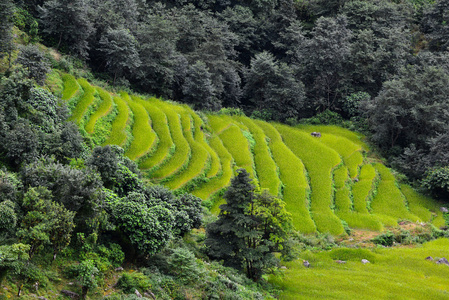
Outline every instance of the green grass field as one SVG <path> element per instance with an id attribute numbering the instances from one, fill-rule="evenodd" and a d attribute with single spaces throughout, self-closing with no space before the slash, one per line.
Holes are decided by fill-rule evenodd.
<path id="1" fill-rule="evenodd" d="M 441 239 L 424 244 L 422 247 L 410 248 L 395 248 L 377 249 L 373 251 L 365 249 L 339 249 L 315 253 L 308 251 L 301 253 L 301 258 L 292 262 L 286 263 L 287 269 L 282 277 L 272 277 L 270 281 L 283 289 L 279 299 L 449 299 L 449 285 L 448 266 L 425 260 L 426 256 L 439 257 L 448 257 L 449 239 Z M 309 260 L 311 268 L 303 267 L 301 259 Z M 347 264 L 336 264 L 337 259 L 346 260 Z M 371 263 L 365 265 L 361 263 L 361 259 L 368 259 Z"/>
<path id="2" fill-rule="evenodd" d="M 263 130 L 258 126 L 250 119 L 246 117 L 234 117 L 235 120 L 241 122 L 248 128 L 252 135 L 255 141 L 255 145 L 253 150 L 256 172 L 259 182 L 261 188 L 265 188 L 269 190 L 271 194 L 277 196 L 280 192 L 281 181 L 280 180 L 277 173 L 277 166 L 274 162 L 267 144 L 266 136 Z"/>
<path id="3" fill-rule="evenodd" d="M 129 109 L 125 101 L 119 96 L 114 96 L 113 99 L 114 102 L 117 107 L 118 113 L 114 120 L 113 119 L 111 133 L 108 138 L 104 143 L 105 146 L 109 144 L 123 146 L 127 138 L 126 127 L 129 121 L 130 114 Z"/>
<path id="4" fill-rule="evenodd" d="M 158 139 L 150 124 L 150 119 L 148 114 L 144 107 L 138 102 L 132 99 L 125 93 L 121 95 L 125 101 L 126 101 L 134 116 L 134 122 L 132 128 L 132 134 L 133 138 L 128 148 L 126 150 L 124 154 L 133 160 L 137 159 L 144 155 L 151 150 L 153 146 L 155 146 L 158 141 Z"/>
<path id="5" fill-rule="evenodd" d="M 402 219 L 431 222 L 438 227 L 445 226 L 445 221 L 439 209 L 440 204 L 419 194 L 407 186 L 399 186 L 390 170 L 381 164 L 364 164 L 364 154 L 370 149 L 362 140 L 364 136 L 335 126 L 318 126 L 300 125 L 294 128 L 278 124 L 272 124 L 239 116 L 217 115 L 200 116 L 188 106 L 163 101 L 153 98 L 147 100 L 124 93 L 112 97 L 107 91 L 91 86 L 84 78 L 77 81 L 71 75 L 63 74 L 61 80 L 62 93 L 72 108 L 72 120 L 84 127 L 99 144 L 108 136 L 104 144 L 114 144 L 124 146 L 128 156 L 137 161 L 149 180 L 155 183 L 162 183 L 172 189 L 186 189 L 205 200 L 210 199 L 227 186 L 237 168 L 245 168 L 260 187 L 268 189 L 272 194 L 281 195 L 286 203 L 287 210 L 292 214 L 294 227 L 303 233 L 326 232 L 336 235 L 343 234 L 342 219 L 352 228 L 381 230 L 386 226 L 392 226 Z M 309 134 L 313 131 L 321 132 L 322 138 L 314 138 Z M 213 211 L 217 212 L 218 205 L 223 202 L 217 201 Z M 96 137 L 100 132 L 104 137 Z"/>
<path id="6" fill-rule="evenodd" d="M 310 178 L 310 184 L 312 193 L 310 206 L 313 219 L 319 232 L 327 232 L 336 235 L 343 234 L 344 230 L 340 219 L 335 215 L 331 209 L 333 200 L 332 179 L 331 174 L 332 170 L 341 163 L 340 157 L 336 151 L 326 146 L 315 138 L 304 132 L 284 125 L 276 124 L 275 126 L 282 136 L 285 143 L 292 151 L 296 155 L 302 160 L 306 168 Z"/>
<path id="7" fill-rule="evenodd" d="M 248 141 L 243 134 L 239 126 L 233 124 L 225 130 L 221 132 L 219 136 L 223 143 L 223 144 L 232 156 L 237 166 L 237 167 L 246 169 L 246 170 L 251 176 L 251 178 L 255 178 L 254 165 L 253 158 L 252 154 L 250 150 L 250 145 Z"/>
<path id="8" fill-rule="evenodd" d="M 90 117 L 88 121 L 85 126 L 86 131 L 90 134 L 94 133 L 94 128 L 96 123 L 100 118 L 105 116 L 110 113 L 111 110 L 113 105 L 112 97 L 108 92 L 101 88 L 97 87 L 96 89 L 99 96 L 100 96 L 101 102 L 97 109 L 95 111 Z"/>
<path id="9" fill-rule="evenodd" d="M 144 170 L 151 170 L 158 167 L 159 165 L 163 164 L 164 160 L 168 159 L 172 153 L 174 148 L 174 144 L 172 140 L 166 115 L 158 106 L 161 105 L 161 101 L 154 98 L 146 100 L 139 98 L 134 98 L 134 100 L 140 103 L 145 108 L 149 115 L 152 121 L 152 127 L 158 137 L 159 141 L 156 150 L 149 156 L 140 161 L 139 167 Z"/>
<path id="10" fill-rule="evenodd" d="M 255 122 L 264 132 L 269 139 L 269 146 L 272 152 L 275 162 L 279 168 L 280 178 L 283 184 L 283 198 L 286 203 L 286 208 L 292 215 L 292 221 L 295 228 L 300 231 L 306 233 L 313 233 L 317 231 L 316 226 L 310 215 L 309 206 L 309 200 L 307 196 L 309 192 L 309 185 L 306 177 L 304 163 L 283 143 L 282 138 L 278 131 L 270 124 L 265 122 L 256 120 Z"/>
<path id="11" fill-rule="evenodd" d="M 374 166 L 380 176 L 380 181 L 377 188 L 377 192 L 371 203 L 371 207 L 374 214 L 387 216 L 397 219 L 395 220 L 404 219 L 408 219 L 412 221 L 416 221 L 420 220 L 419 218 L 408 211 L 407 206 L 406 199 L 396 184 L 394 176 L 388 168 L 381 164 L 375 164 Z"/>
<path id="12" fill-rule="evenodd" d="M 172 156 L 158 169 L 153 172 L 150 172 L 149 175 L 153 180 L 159 181 L 165 178 L 174 174 L 187 165 L 190 157 L 191 150 L 189 144 L 184 136 L 183 131 L 183 127 L 181 124 L 181 117 L 188 120 L 190 122 L 189 114 L 185 113 L 181 116 L 175 111 L 177 110 L 172 104 L 166 103 L 162 103 L 159 107 L 166 115 L 169 126 L 172 139 L 175 146 L 175 150 Z"/>
<path id="13" fill-rule="evenodd" d="M 218 136 L 213 136 L 210 140 L 210 145 L 213 150 L 217 153 L 221 163 L 222 164 L 221 169 L 222 170 L 221 174 L 211 179 L 192 192 L 195 196 L 199 197 L 204 200 L 208 199 L 211 196 L 215 193 L 219 191 L 223 188 L 228 185 L 233 175 L 233 170 L 232 166 L 233 164 L 233 160 L 232 156 L 226 148 L 224 147 L 222 142 Z"/>
<path id="14" fill-rule="evenodd" d="M 93 102 L 95 97 L 94 94 L 96 93 L 96 89 L 90 85 L 88 81 L 83 78 L 79 78 L 81 79 L 78 79 L 78 83 L 82 88 L 84 92 L 83 94 L 76 104 L 75 108 L 72 111 L 72 115 L 70 119 L 70 120 L 75 122 L 78 125 L 86 112 L 88 108 Z"/>
<path id="15" fill-rule="evenodd" d="M 192 116 L 185 110 L 188 116 L 188 117 L 182 119 L 183 121 L 184 136 L 188 143 L 191 150 L 191 157 L 187 166 L 184 170 L 179 173 L 169 181 L 164 183 L 168 188 L 175 190 L 180 188 L 186 185 L 189 181 L 193 180 L 197 177 L 203 175 L 208 164 L 210 159 L 210 155 L 202 145 L 193 138 L 193 132 L 190 127 L 193 121 Z"/>
<path id="16" fill-rule="evenodd" d="M 80 87 L 77 81 L 74 76 L 66 73 L 61 76 L 63 81 L 64 88 L 63 88 L 61 100 L 68 101 L 75 96 L 75 95 L 80 89 Z"/>

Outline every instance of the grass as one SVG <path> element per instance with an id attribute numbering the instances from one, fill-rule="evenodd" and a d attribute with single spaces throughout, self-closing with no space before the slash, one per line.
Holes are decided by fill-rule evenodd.
<path id="1" fill-rule="evenodd" d="M 442 213 L 439 208 L 444 204 L 439 205 L 439 203 L 434 200 L 430 198 L 420 194 L 407 185 L 403 184 L 399 187 L 406 198 L 408 202 L 409 208 L 411 212 L 426 222 L 432 221 L 432 224 L 437 227 L 441 227 L 445 226 L 445 221 Z"/>
<path id="2" fill-rule="evenodd" d="M 81 86 L 84 91 L 83 95 L 82 96 L 78 101 L 78 102 L 75 107 L 72 111 L 72 115 L 70 119 L 70 120 L 76 122 L 74 123 L 79 124 L 84 115 L 88 108 L 93 102 L 95 97 L 94 96 L 96 89 L 89 84 L 84 78 L 77 79 L 80 86 Z"/>
<path id="3" fill-rule="evenodd" d="M 219 135 L 220 133 L 231 126 L 233 122 L 233 120 L 230 116 L 222 115 L 208 115 L 208 119 L 210 127 L 211 127 L 215 134 Z"/>
<path id="4" fill-rule="evenodd" d="M 232 156 L 229 152 L 224 146 L 221 140 L 218 136 L 213 136 L 210 140 L 210 145 L 213 150 L 217 153 L 222 165 L 221 170 L 222 170 L 221 175 L 211 179 L 206 183 L 202 185 L 196 190 L 192 192 L 192 194 L 204 200 L 205 200 L 228 185 L 233 175 L 233 167 L 232 169 L 233 160 Z"/>
<path id="5" fill-rule="evenodd" d="M 135 98 L 136 101 L 143 105 L 146 110 L 150 116 L 152 121 L 152 127 L 159 139 L 159 144 L 158 142 L 157 149 L 149 156 L 144 159 L 139 163 L 139 167 L 144 170 L 150 170 L 155 169 L 159 166 L 163 164 L 171 155 L 175 146 L 172 139 L 166 115 L 158 106 L 161 105 L 161 101 L 154 98 L 147 100 L 143 100 L 139 98 Z"/>
<path id="6" fill-rule="evenodd" d="M 396 185 L 395 179 L 392 173 L 388 168 L 381 164 L 375 164 L 374 166 L 380 176 L 381 180 L 377 188 L 377 192 L 373 199 L 371 203 L 372 212 L 379 215 L 383 215 L 392 217 L 398 219 L 408 219 L 412 221 L 420 220 L 418 217 L 410 213 L 407 209 L 406 204 L 406 200 L 402 193 Z"/>
<path id="7" fill-rule="evenodd" d="M 80 87 L 77 81 L 74 76 L 66 73 L 61 76 L 63 80 L 64 84 L 64 87 L 62 93 L 62 100 L 67 101 L 74 97 L 76 93 L 80 90 Z"/>
<path id="8" fill-rule="evenodd" d="M 332 192 L 332 180 L 331 173 L 334 168 L 341 163 L 340 157 L 336 151 L 326 146 L 315 138 L 304 132 L 284 125 L 276 124 L 275 126 L 282 136 L 285 143 L 292 151 L 292 152 L 302 160 L 309 174 L 312 193 L 311 198 L 311 203 L 310 207 L 313 219 L 317 227 L 318 231 L 330 233 L 336 235 L 343 234 L 344 230 L 340 220 L 331 209 L 333 196 Z"/>
<path id="9" fill-rule="evenodd" d="M 250 119 L 246 117 L 235 117 L 234 119 L 241 122 L 248 128 L 252 135 L 256 143 L 253 149 L 255 168 L 256 166 L 256 172 L 259 182 L 261 188 L 265 188 L 269 190 L 271 194 L 275 195 L 275 196 L 279 195 L 280 191 L 281 182 L 278 176 L 277 171 L 277 166 L 274 162 L 268 147 L 265 134 L 263 130 L 258 126 Z"/>
<path id="10" fill-rule="evenodd" d="M 369 146 L 362 141 L 365 136 L 359 133 L 348 130 L 338 126 L 330 125 L 299 125 L 295 127 L 305 131 L 306 131 L 310 134 L 312 132 L 318 132 L 336 135 L 337 136 L 343 137 L 347 139 L 361 148 L 366 151 L 370 150 Z"/>
<path id="11" fill-rule="evenodd" d="M 113 104 L 112 98 L 110 94 L 108 92 L 101 88 L 97 87 L 96 89 L 101 99 L 101 102 L 96 111 L 91 115 L 89 120 L 85 126 L 86 131 L 91 135 L 94 131 L 95 125 L 98 119 L 107 115 L 111 111 Z"/>
<path id="12" fill-rule="evenodd" d="M 364 249 L 338 249 L 316 253 L 308 251 L 302 253 L 300 259 L 285 264 L 287 268 L 285 276 L 277 277 L 272 276 L 271 282 L 283 289 L 279 299 L 321 299 L 325 298 L 334 299 L 447 299 L 449 295 L 449 280 L 447 266 L 423 259 L 428 256 L 437 257 L 447 256 L 447 250 L 449 246 L 449 240 L 442 239 L 426 243 L 422 247 L 412 248 L 388 248 L 371 251 Z M 309 260 L 311 268 L 304 268 L 301 259 Z M 337 259 L 347 260 L 347 264 L 338 264 L 333 261 Z M 367 259 L 372 263 L 364 265 L 360 262 L 363 257 Z"/>
<path id="13" fill-rule="evenodd" d="M 188 117 L 182 119 L 182 123 L 183 127 L 184 135 L 186 139 L 189 144 L 191 151 L 191 157 L 187 166 L 183 171 L 179 173 L 169 181 L 164 183 L 167 187 L 174 190 L 180 188 L 184 186 L 190 181 L 199 176 L 204 175 L 205 169 L 209 163 L 210 157 L 208 151 L 198 142 L 193 138 L 193 131 L 191 127 L 191 123 L 193 119 L 189 112 L 185 110 L 188 116 Z"/>
<path id="14" fill-rule="evenodd" d="M 138 102 L 133 100 L 125 93 L 123 93 L 123 97 L 125 101 L 126 101 L 134 116 L 134 122 L 132 128 L 132 133 L 133 139 L 128 147 L 125 152 L 126 156 L 133 160 L 137 159 L 149 152 L 153 146 L 157 143 L 158 139 L 150 124 L 150 119 L 148 114 L 144 107 Z"/>
<path id="15" fill-rule="evenodd" d="M 269 145 L 275 162 L 279 168 L 279 172 L 280 178 L 283 184 L 283 199 L 286 204 L 286 208 L 292 215 L 292 222 L 296 229 L 304 233 L 312 233 L 316 232 L 316 226 L 311 217 L 308 207 L 309 205 L 307 195 L 309 191 L 309 187 L 305 172 L 305 168 L 302 162 L 283 142 L 279 132 L 270 124 L 262 121 L 254 120 L 255 124 L 262 128 L 269 139 Z"/>
<path id="16" fill-rule="evenodd" d="M 202 119 L 189 107 L 185 107 L 191 114 L 194 124 L 194 140 L 205 149 L 208 153 L 210 160 L 210 164 L 208 169 L 205 174 L 206 177 L 209 178 L 215 177 L 221 169 L 221 164 L 219 158 L 217 154 L 210 146 L 205 140 L 205 136 L 203 131 L 205 126 Z"/>
<path id="17" fill-rule="evenodd" d="M 168 103 L 162 103 L 159 107 L 166 115 L 170 130 L 172 139 L 175 146 L 175 151 L 171 157 L 158 169 L 150 173 L 150 176 L 152 179 L 161 180 L 165 178 L 174 174 L 186 166 L 189 160 L 191 151 L 188 143 L 183 133 L 183 128 L 181 125 L 181 117 L 176 111 L 175 106 Z M 183 114 L 182 117 L 187 118 L 190 123 L 190 118 L 188 114 Z"/>
<path id="18" fill-rule="evenodd" d="M 352 209 L 351 193 L 348 186 L 346 184 L 348 177 L 348 168 L 344 165 L 335 170 L 333 175 L 334 183 L 336 189 L 335 194 L 335 208 L 340 212 L 350 212 Z"/>
<path id="19" fill-rule="evenodd" d="M 252 154 L 250 150 L 250 146 L 248 140 L 243 134 L 241 130 L 238 126 L 233 124 L 229 127 L 220 133 L 220 137 L 223 143 L 223 144 L 232 156 L 237 166 L 237 167 L 246 169 L 246 171 L 250 174 L 251 178 L 255 179 L 255 175 L 253 167 L 253 161 Z"/>
<path id="20" fill-rule="evenodd" d="M 356 178 L 359 174 L 359 168 L 362 166 L 364 158 L 362 153 L 360 151 L 356 151 L 348 157 L 344 157 L 343 159 L 345 163 L 345 164 L 348 168 L 350 178 Z"/>
<path id="21" fill-rule="evenodd" d="M 123 146 L 127 138 L 126 129 L 127 123 L 128 125 L 130 115 L 129 108 L 124 100 L 119 96 L 113 96 L 113 100 L 117 107 L 118 113 L 114 120 L 113 119 L 111 133 L 108 138 L 104 143 L 105 146 L 109 144 Z"/>
<path id="22" fill-rule="evenodd" d="M 367 206 L 368 197 L 372 191 L 376 174 L 375 168 L 369 164 L 367 165 L 363 165 L 360 172 L 359 181 L 355 183 L 352 187 L 353 198 L 354 204 L 354 211 L 360 213 L 365 214 L 369 213 Z"/>

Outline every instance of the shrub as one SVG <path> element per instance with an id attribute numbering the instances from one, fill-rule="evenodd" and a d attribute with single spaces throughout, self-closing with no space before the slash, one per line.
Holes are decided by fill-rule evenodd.
<path id="1" fill-rule="evenodd" d="M 200 272 L 194 254 L 187 249 L 183 248 L 176 248 L 170 256 L 168 260 L 168 263 L 170 267 L 171 272 L 184 284 L 188 284 L 190 282 L 198 280 Z"/>
<path id="2" fill-rule="evenodd" d="M 142 292 L 145 291 L 150 288 L 150 282 L 148 278 L 144 274 L 139 272 L 134 272 L 136 273 L 124 273 L 118 280 L 116 286 L 122 290 L 126 293 L 131 294 L 132 292 L 133 294 L 136 289 Z"/>

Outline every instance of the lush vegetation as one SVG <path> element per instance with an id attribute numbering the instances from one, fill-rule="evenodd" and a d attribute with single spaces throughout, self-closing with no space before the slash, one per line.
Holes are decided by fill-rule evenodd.
<path id="1" fill-rule="evenodd" d="M 443 298 L 447 290 L 442 266 L 423 259 L 427 256 L 443 257 L 449 221 L 446 199 L 449 194 L 448 83 L 447 0 L 429 1 L 352 0 L 338 1 L 305 0 L 205 2 L 115 0 L 109 1 L 54 0 L 22 1 L 6 0 L 0 3 L 0 285 L 0 299 L 14 297 L 134 299 L 140 297 L 158 299 L 223 299 L 308 298 L 405 297 L 400 286 L 405 281 L 408 298 Z M 424 287 L 419 278 L 431 276 Z"/>

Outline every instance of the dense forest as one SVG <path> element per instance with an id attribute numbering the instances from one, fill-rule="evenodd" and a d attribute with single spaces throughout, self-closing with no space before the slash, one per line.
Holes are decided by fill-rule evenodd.
<path id="1" fill-rule="evenodd" d="M 154 1 L 132 0 L 96 1 L 55 1 L 16 1 L 17 10 L 14 19 L 7 1 L 3 4 L 2 17 L 28 33 L 31 41 L 39 39 L 63 52 L 72 54 L 88 64 L 95 74 L 118 86 L 136 88 L 142 92 L 191 104 L 197 109 L 218 110 L 223 107 L 240 107 L 249 115 L 267 120 L 274 120 L 294 124 L 306 118 L 317 117 L 312 121 L 344 124 L 348 127 L 369 133 L 370 139 L 396 168 L 413 180 L 424 180 L 424 186 L 441 196 L 447 195 L 447 186 L 440 182 L 449 172 L 445 167 L 449 144 L 447 135 L 448 55 L 447 19 L 448 1 L 397 1 L 323 1 L 319 0 L 299 1 L 282 0 L 264 1 Z M 3 34 L 3 53 L 8 55 L 8 37 Z"/>
<path id="2" fill-rule="evenodd" d="M 41 1 L 1 0 L 0 7 L 0 281 L 17 294 L 60 288 L 58 273 L 75 282 L 77 294 L 66 293 L 68 297 L 124 299 L 143 297 L 158 299 L 258 299 L 276 297 L 278 292 L 265 275 L 279 272 L 279 260 L 296 258 L 298 249 L 329 249 L 337 244 L 329 235 L 305 236 L 293 230 L 290 216 L 282 200 L 257 188 L 243 168 L 237 171 L 223 197 L 227 201 L 218 217 L 211 214 L 205 202 L 190 193 L 176 193 L 161 185 L 150 184 L 134 161 L 118 146 L 98 146 L 70 118 L 72 107 L 51 92 L 48 82 L 54 70 L 99 81 L 118 90 L 134 91 L 187 104 L 198 111 L 244 114 L 253 118 L 292 125 L 305 124 L 337 125 L 365 134 L 377 155 L 386 157 L 385 163 L 400 172 L 399 179 L 444 202 L 449 195 L 449 0 L 243 0 L 174 1 L 126 0 L 53 0 Z M 125 262 L 129 268 L 138 266 L 140 271 L 120 273 Z M 444 236 L 444 232 L 436 229 L 428 239 Z"/>

